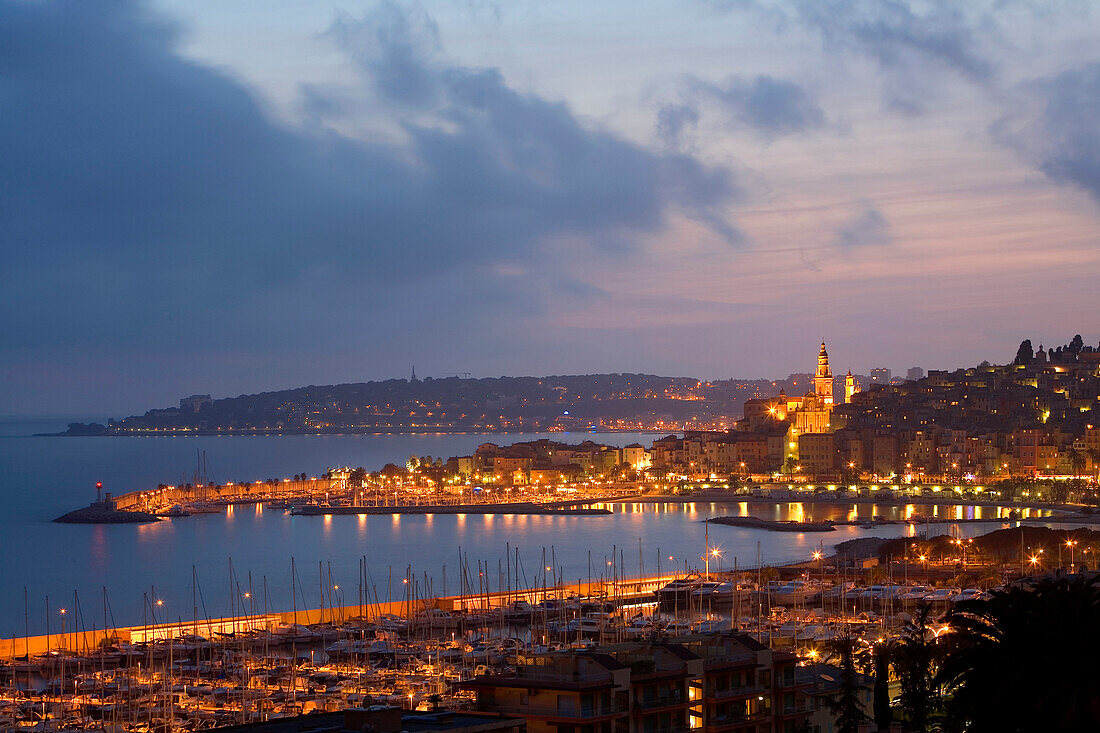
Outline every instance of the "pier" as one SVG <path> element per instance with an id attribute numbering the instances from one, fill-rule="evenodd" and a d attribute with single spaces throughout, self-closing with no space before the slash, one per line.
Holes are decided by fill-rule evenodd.
<path id="1" fill-rule="evenodd" d="M 228 506 L 268 503 L 300 515 L 483 514 L 506 514 L 592 516 L 611 514 L 609 510 L 591 505 L 626 500 L 639 495 L 640 487 L 635 484 L 615 484 L 592 487 L 582 483 L 588 494 L 562 501 L 562 492 L 550 487 L 523 487 L 514 501 L 500 501 L 500 492 L 485 492 L 483 500 L 475 493 L 452 497 L 424 491 L 419 487 L 348 487 L 346 477 L 338 478 L 215 484 L 192 486 L 160 486 L 156 489 L 134 491 L 114 496 L 109 492 L 88 506 L 58 517 L 54 522 L 91 524 L 152 522 L 161 517 L 181 517 L 193 514 L 218 512 Z M 565 494 L 580 494 L 577 485 Z"/>

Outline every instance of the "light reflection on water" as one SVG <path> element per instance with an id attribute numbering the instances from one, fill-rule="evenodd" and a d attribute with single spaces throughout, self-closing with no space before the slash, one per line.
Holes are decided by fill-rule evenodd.
<path id="1" fill-rule="evenodd" d="M 451 592 L 456 591 L 460 547 L 476 587 L 478 559 L 494 567 L 512 546 L 529 573 L 540 566 L 543 547 L 570 581 L 587 575 L 590 549 L 596 573 L 610 569 L 631 575 L 697 564 L 703 548 L 703 518 L 724 515 L 803 520 L 892 518 L 927 516 L 935 518 L 1004 516 L 993 508 L 909 505 L 898 508 L 858 503 L 663 502 L 616 505 L 610 516 L 493 516 L 440 515 L 303 517 L 254 506 L 234 506 L 219 514 L 203 514 L 145 525 L 82 526 L 50 524 L 49 520 L 92 499 L 96 479 L 116 492 L 190 479 L 198 449 L 208 451 L 214 480 L 255 480 L 344 465 L 377 468 L 399 455 L 464 455 L 488 439 L 501 443 L 540 437 L 515 435 L 503 439 L 469 436 L 329 436 L 61 439 L 0 436 L 0 496 L 6 507 L 0 522 L 0 637 L 23 631 L 24 622 L 23 586 L 28 587 L 31 632 L 44 629 L 43 597 L 69 598 L 76 589 L 82 602 L 94 605 L 106 585 L 116 624 L 141 622 L 142 593 L 154 584 L 172 616 L 186 616 L 191 606 L 191 566 L 195 567 L 209 615 L 223 615 L 230 611 L 229 558 L 239 579 L 251 571 L 257 586 L 266 583 L 273 608 L 290 608 L 290 557 L 294 557 L 300 570 L 328 562 L 349 603 L 357 595 L 359 559 L 366 555 L 370 578 L 379 583 L 382 596 L 390 568 L 399 579 L 409 565 L 440 589 L 445 566 Z M 711 543 L 721 548 L 721 565 L 755 565 L 758 545 L 764 563 L 777 563 L 805 559 L 822 543 L 827 550 L 839 541 L 866 536 L 902 536 L 927 530 L 920 526 L 839 527 L 836 532 L 804 534 L 710 525 Z M 617 444 L 652 441 L 652 435 L 598 435 L 599 441 Z M 996 529 L 1000 524 L 960 524 L 955 532 L 967 536 Z M 586 436 L 557 435 L 553 438 L 580 443 Z M 930 524 L 931 533 L 945 533 L 952 525 Z M 606 566 L 612 556 L 621 557 L 621 566 Z M 316 584 L 302 570 L 301 585 Z"/>
<path id="2" fill-rule="evenodd" d="M 242 506 L 219 514 L 206 514 L 135 526 L 64 527 L 74 542 L 88 548 L 65 553 L 66 565 L 53 569 L 31 591 L 62 598 L 77 589 L 82 597 L 96 597 L 102 584 L 107 586 L 117 623 L 140 621 L 141 591 L 154 583 L 171 609 L 190 608 L 191 564 L 195 565 L 210 615 L 228 613 L 228 561 L 231 556 L 238 577 L 251 571 L 254 578 L 266 579 L 272 608 L 290 607 L 290 557 L 302 568 L 331 563 L 334 580 L 357 596 L 360 557 L 366 556 L 369 572 L 374 580 L 410 566 L 419 577 L 426 573 L 436 589 L 441 587 L 445 567 L 454 593 L 460 549 L 476 577 L 478 559 L 493 567 L 508 554 L 507 547 L 517 548 L 528 573 L 541 566 L 541 552 L 554 557 L 560 573 L 571 581 L 587 576 L 590 549 L 596 574 L 621 573 L 632 575 L 701 566 L 705 518 L 729 515 L 810 521 L 924 516 L 941 519 L 940 523 L 883 525 L 874 527 L 840 526 L 831 533 L 784 533 L 710 524 L 710 544 L 720 550 L 719 566 L 726 568 L 756 565 L 758 546 L 762 562 L 772 564 L 805 559 L 821 544 L 826 551 L 840 541 L 867 536 L 892 537 L 948 533 L 971 536 L 999 528 L 1001 523 L 943 524 L 943 518 L 978 518 L 1003 514 L 995 509 L 968 506 L 801 502 L 696 502 L 612 503 L 612 514 L 599 516 L 481 515 L 478 522 L 465 515 L 402 515 L 292 516 L 276 510 L 247 511 Z M 15 581 L 6 587 L 0 607 L 0 622 L 12 629 L 22 629 L 22 578 L 15 580 L 18 563 L 5 571 Z"/>

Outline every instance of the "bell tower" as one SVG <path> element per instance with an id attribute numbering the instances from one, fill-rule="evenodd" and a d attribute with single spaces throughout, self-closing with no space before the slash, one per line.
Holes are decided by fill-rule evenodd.
<path id="1" fill-rule="evenodd" d="M 851 403 L 854 394 L 859 391 L 858 385 L 850 370 L 845 378 L 845 403 Z"/>
<path id="2" fill-rule="evenodd" d="M 821 400 L 823 405 L 831 407 L 833 404 L 833 376 L 829 366 L 829 359 L 824 340 L 822 342 L 818 357 L 818 364 L 816 373 L 813 380 L 814 392 Z"/>

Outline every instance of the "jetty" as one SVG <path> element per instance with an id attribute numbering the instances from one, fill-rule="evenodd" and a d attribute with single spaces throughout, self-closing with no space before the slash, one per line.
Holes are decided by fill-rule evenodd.
<path id="1" fill-rule="evenodd" d="M 152 513 L 136 509 L 119 509 L 108 492 L 105 500 L 93 502 L 89 506 L 69 512 L 53 520 L 58 523 L 77 524 L 127 524 L 157 522 L 161 519 Z"/>
<path id="2" fill-rule="evenodd" d="M 274 509 L 284 509 L 295 515 L 315 516 L 328 515 L 460 514 L 502 514 L 572 516 L 599 516 L 611 514 L 611 510 L 593 505 L 628 500 L 638 492 L 635 485 L 605 485 L 597 495 L 561 500 L 562 493 L 543 488 L 537 493 L 525 492 L 513 501 L 501 501 L 499 492 L 450 497 L 424 492 L 422 487 L 411 486 L 394 493 L 392 487 L 383 491 L 376 487 L 352 487 L 343 478 L 274 480 L 263 482 L 159 486 L 155 489 L 134 491 L 114 496 L 108 491 L 86 507 L 69 512 L 52 521 L 62 523 L 100 524 L 156 522 L 161 518 L 177 518 L 224 511 L 227 506 L 265 504 Z"/>
<path id="3" fill-rule="evenodd" d="M 806 522 L 771 520 L 750 516 L 724 516 L 705 520 L 714 524 L 782 532 L 828 532 L 835 531 L 834 523 L 829 521 L 817 522 Z"/>
<path id="4" fill-rule="evenodd" d="M 570 502 L 564 506 L 553 503 L 512 502 L 510 503 L 446 505 L 440 504 L 385 506 L 341 506 L 307 505 L 290 507 L 289 513 L 293 515 L 315 516 L 322 515 L 380 515 L 405 514 L 493 514 L 581 516 L 608 515 L 612 513 L 610 509 L 587 506 L 588 502 Z"/>

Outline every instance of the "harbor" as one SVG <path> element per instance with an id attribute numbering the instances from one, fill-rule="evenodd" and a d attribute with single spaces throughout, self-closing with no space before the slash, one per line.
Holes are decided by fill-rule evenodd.
<path id="1" fill-rule="evenodd" d="M 266 585 L 237 584 L 237 615 L 223 618 L 204 617 L 201 589 L 196 582 L 191 618 L 171 623 L 153 588 L 145 595 L 146 620 L 139 626 L 108 627 L 110 602 L 104 590 L 102 626 L 90 621 L 94 614 L 77 604 L 61 611 L 70 624 L 44 636 L 5 639 L 0 644 L 0 727 L 31 730 L 189 731 L 381 704 L 413 710 L 471 709 L 477 681 L 515 674 L 526 659 L 543 654 L 591 651 L 631 642 L 691 643 L 736 632 L 806 665 L 824 657 L 831 641 L 848 636 L 873 641 L 899 635 L 921 606 L 929 607 L 935 633 L 950 633 L 940 619 L 956 602 L 978 598 L 1027 570 L 976 552 L 971 542 L 939 543 L 940 557 L 915 556 L 880 564 L 858 548 L 828 557 L 819 552 L 806 561 L 783 566 L 717 569 L 718 548 L 705 533 L 701 567 L 659 576 L 627 577 L 622 559 L 611 562 L 602 578 L 567 584 L 549 561 L 531 578 L 513 561 L 493 569 L 485 562 L 461 567 L 458 596 L 434 596 L 410 566 L 399 581 L 405 597 L 385 602 L 363 572 L 357 588 L 340 588 L 320 566 L 317 581 L 320 606 L 270 612 Z M 354 605 L 339 604 L 344 591 L 356 593 Z M 961 578 L 973 578 L 974 587 L 954 586 Z M 1097 539 L 1091 535 L 1075 535 L 1084 543 Z"/>

